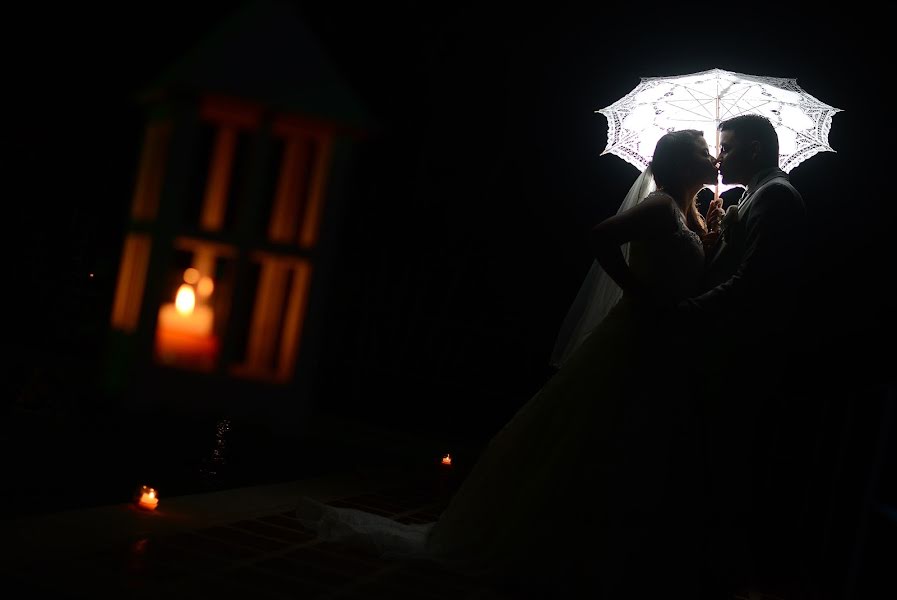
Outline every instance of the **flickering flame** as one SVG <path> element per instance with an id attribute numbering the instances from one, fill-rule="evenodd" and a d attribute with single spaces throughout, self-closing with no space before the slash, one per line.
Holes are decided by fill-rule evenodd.
<path id="1" fill-rule="evenodd" d="M 214 284 L 212 279 L 208 276 L 204 276 L 198 281 L 197 291 L 200 297 L 205 298 L 209 297 L 212 293 L 214 289 Z"/>
<path id="2" fill-rule="evenodd" d="M 193 312 L 195 305 L 195 294 L 191 285 L 183 284 L 179 287 L 176 297 L 175 302 L 176 311 L 183 315 L 188 315 Z"/>
<path id="3" fill-rule="evenodd" d="M 183 277 L 184 281 L 189 284 L 194 285 L 200 280 L 200 272 L 195 268 L 191 268 L 185 269 Z"/>
<path id="4" fill-rule="evenodd" d="M 451 454 L 446 454 L 442 459 L 442 464 L 447 465 L 451 465 L 452 461 L 450 455 Z"/>
<path id="5" fill-rule="evenodd" d="M 154 489 L 143 486 L 140 491 L 140 496 L 138 500 L 138 505 L 142 508 L 150 510 L 155 510 L 159 502 Z"/>

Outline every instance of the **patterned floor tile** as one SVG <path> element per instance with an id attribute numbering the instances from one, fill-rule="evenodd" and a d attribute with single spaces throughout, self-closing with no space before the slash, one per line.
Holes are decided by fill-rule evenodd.
<path id="1" fill-rule="evenodd" d="M 342 499 L 348 502 L 381 510 L 390 514 L 399 514 L 416 508 L 416 505 L 412 504 L 411 505 L 393 501 L 386 497 L 378 494 L 365 494 Z"/>
<path id="2" fill-rule="evenodd" d="M 349 508 L 363 511 L 387 517 L 393 516 L 393 512 L 358 503 L 347 499 L 335 499 L 327 502 L 328 505 L 339 508 Z"/>
<path id="3" fill-rule="evenodd" d="M 265 523 L 307 534 L 313 537 L 314 533 L 304 526 L 295 518 L 295 514 L 291 511 L 288 515 L 284 514 L 280 514 L 261 517 L 258 520 Z"/>
<path id="4" fill-rule="evenodd" d="M 218 540 L 253 549 L 265 553 L 270 553 L 282 550 L 290 546 L 289 542 L 263 537 L 249 533 L 243 530 L 234 528 L 227 526 L 221 526 L 197 530 L 195 533 Z"/>
<path id="5" fill-rule="evenodd" d="M 314 534 L 308 532 L 275 525 L 259 520 L 252 519 L 233 523 L 228 526 L 257 535 L 285 542 L 292 545 L 310 542 L 315 539 Z"/>

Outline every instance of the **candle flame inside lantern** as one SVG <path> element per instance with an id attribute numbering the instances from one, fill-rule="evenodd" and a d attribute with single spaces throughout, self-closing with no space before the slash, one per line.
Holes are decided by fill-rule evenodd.
<path id="1" fill-rule="evenodd" d="M 446 454 L 442 459 L 441 463 L 445 465 L 450 465 L 452 464 L 452 460 L 450 456 L 450 454 Z"/>
<path id="2" fill-rule="evenodd" d="M 182 284 L 178 290 L 175 301 L 175 306 L 178 312 L 183 315 L 188 315 L 193 312 L 195 305 L 195 294 L 191 285 L 186 284 Z"/>

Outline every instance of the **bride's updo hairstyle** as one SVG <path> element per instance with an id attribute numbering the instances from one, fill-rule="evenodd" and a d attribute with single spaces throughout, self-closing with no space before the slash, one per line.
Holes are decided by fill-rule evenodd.
<path id="1" fill-rule="evenodd" d="M 694 169 L 695 154 L 694 153 L 696 140 L 703 137 L 703 132 L 696 130 L 689 129 L 671 132 L 666 134 L 658 140 L 650 164 L 657 187 L 669 190 L 678 190 L 691 183 L 690 179 Z"/>

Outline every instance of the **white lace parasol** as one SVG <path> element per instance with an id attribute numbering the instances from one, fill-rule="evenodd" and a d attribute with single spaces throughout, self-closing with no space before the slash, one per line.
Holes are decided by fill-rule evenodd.
<path id="1" fill-rule="evenodd" d="M 833 115 L 841 110 L 821 102 L 798 86 L 795 79 L 768 77 L 741 74 L 718 69 L 706 71 L 682 76 L 642 78 L 638 86 L 618 101 L 597 111 L 605 116 L 608 122 L 608 143 L 602 154 L 615 154 L 643 171 L 647 166 L 659 138 L 668 132 L 683 129 L 696 129 L 702 131 L 712 153 L 718 154 L 718 136 L 717 127 L 720 122 L 741 114 L 762 114 L 773 123 L 779 138 L 779 166 L 785 173 L 818 152 L 834 151 L 827 142 Z"/>

